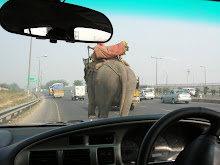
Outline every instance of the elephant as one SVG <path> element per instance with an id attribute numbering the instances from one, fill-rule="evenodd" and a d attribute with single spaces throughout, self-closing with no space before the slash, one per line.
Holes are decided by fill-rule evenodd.
<path id="1" fill-rule="evenodd" d="M 136 77 L 134 73 L 130 68 L 125 61 L 113 60 L 107 60 L 107 63 L 103 64 L 99 69 L 90 70 L 92 69 L 85 69 L 85 79 L 87 84 L 88 100 L 89 98 L 88 109 L 88 119 L 104 118 L 108 118 L 108 114 L 112 106 L 120 107 L 119 116 L 128 116 L 129 112 L 132 102 L 136 86 Z M 99 112 L 97 117 L 95 110 L 97 105 L 98 109 L 99 107 Z"/>

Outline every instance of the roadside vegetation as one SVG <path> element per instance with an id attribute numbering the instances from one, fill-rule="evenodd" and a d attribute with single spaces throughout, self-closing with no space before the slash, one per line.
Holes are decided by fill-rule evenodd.
<path id="1" fill-rule="evenodd" d="M 196 88 L 195 97 L 199 97 L 200 91 L 200 89 L 198 88 Z"/>
<path id="2" fill-rule="evenodd" d="M 216 90 L 211 90 L 212 95 L 215 95 L 216 94 Z"/>
<path id="3" fill-rule="evenodd" d="M 75 86 L 80 86 L 84 85 L 83 80 L 75 80 L 73 84 Z"/>
<path id="4" fill-rule="evenodd" d="M 1 110 L 15 106 L 23 103 L 27 102 L 27 93 L 22 89 L 15 83 L 11 84 L 9 84 L 3 83 L 5 84 L 0 84 L 0 110 Z M 35 97 L 31 94 L 30 97 L 31 100 Z"/>
<path id="5" fill-rule="evenodd" d="M 207 95 L 209 89 L 208 86 L 205 86 L 204 89 L 204 94 Z"/>

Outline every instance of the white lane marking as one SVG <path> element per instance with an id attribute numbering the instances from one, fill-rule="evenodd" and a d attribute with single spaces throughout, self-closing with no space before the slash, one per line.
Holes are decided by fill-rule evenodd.
<path id="1" fill-rule="evenodd" d="M 168 112 L 171 112 L 172 110 L 161 109 Z"/>
<path id="2" fill-rule="evenodd" d="M 113 113 L 119 114 L 119 112 L 115 112 Z"/>
<path id="3" fill-rule="evenodd" d="M 220 108 L 211 107 L 207 107 L 205 108 L 213 109 L 217 109 L 218 110 Z"/>

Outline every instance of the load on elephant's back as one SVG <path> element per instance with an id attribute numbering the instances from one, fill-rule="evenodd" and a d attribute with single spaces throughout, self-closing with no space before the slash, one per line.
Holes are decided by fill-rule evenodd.
<path id="1" fill-rule="evenodd" d="M 136 77 L 134 73 L 129 66 L 128 63 L 120 58 L 112 58 L 114 59 L 102 60 L 98 60 L 89 64 L 88 69 L 84 68 L 85 74 L 85 78 L 87 85 L 88 96 L 89 100 L 88 107 L 88 116 L 90 119 L 97 118 L 97 116 L 95 112 L 96 106 L 99 108 L 98 118 L 107 118 L 110 110 L 112 106 L 116 106 L 120 108 L 119 116 L 128 116 L 129 112 L 131 106 L 134 93 L 136 86 Z"/>

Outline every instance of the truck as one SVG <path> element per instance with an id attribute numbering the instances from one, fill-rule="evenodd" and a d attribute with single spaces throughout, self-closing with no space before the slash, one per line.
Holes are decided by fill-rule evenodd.
<path id="1" fill-rule="evenodd" d="M 53 95 L 54 98 L 60 97 L 61 98 L 65 97 L 64 96 L 64 87 L 63 83 L 56 83 L 52 85 Z"/>
<path id="2" fill-rule="evenodd" d="M 53 94 L 52 86 L 50 86 L 49 89 L 49 95 L 52 96 Z"/>
<path id="3" fill-rule="evenodd" d="M 85 86 L 75 86 L 72 96 L 72 100 L 84 100 L 85 92 Z"/>
<path id="4" fill-rule="evenodd" d="M 132 103 L 130 109 L 131 110 L 133 110 L 137 103 L 140 103 L 140 99 L 141 101 L 140 96 L 140 83 L 138 75 L 136 78 L 137 84 L 136 82 L 136 87 L 133 97 Z"/>

